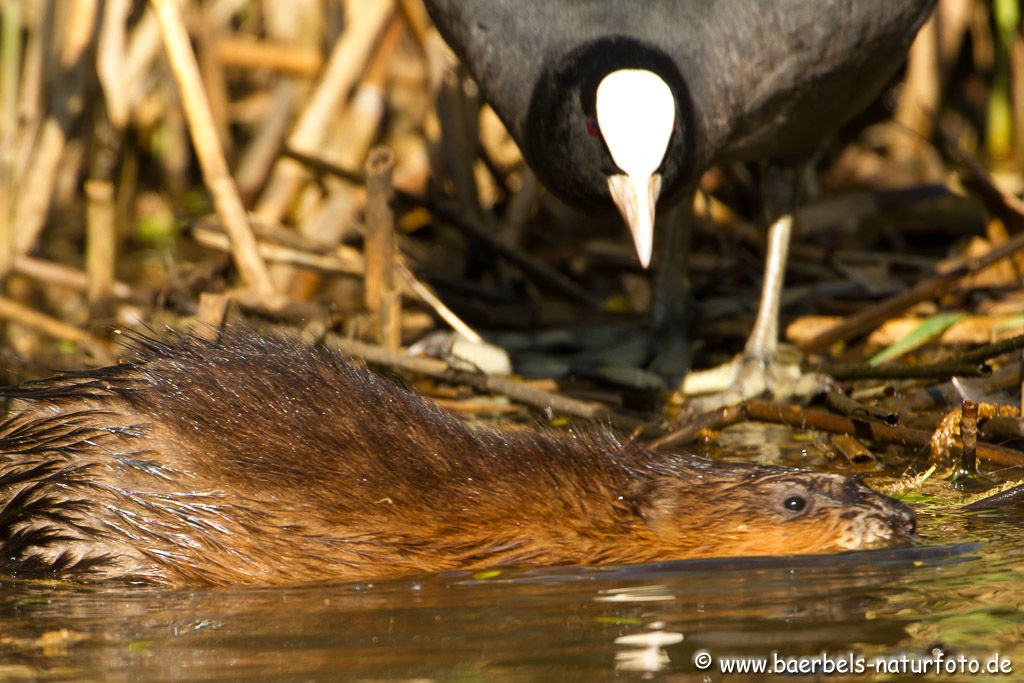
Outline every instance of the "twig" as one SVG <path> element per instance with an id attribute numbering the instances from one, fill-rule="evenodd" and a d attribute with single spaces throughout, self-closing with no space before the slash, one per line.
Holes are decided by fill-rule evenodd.
<path id="1" fill-rule="evenodd" d="M 978 404 L 972 401 L 966 400 L 962 402 L 960 426 L 962 448 L 958 475 L 972 476 L 977 474 Z"/>
<path id="2" fill-rule="evenodd" d="M 429 286 L 418 280 L 405 264 L 398 260 L 395 265 L 397 272 L 411 290 L 443 320 L 455 331 L 467 339 L 475 343 L 480 343 L 484 341 L 482 337 L 456 315 L 433 291 Z"/>
<path id="3" fill-rule="evenodd" d="M 367 308 L 375 317 L 376 337 L 387 349 L 398 349 L 401 345 L 401 317 L 400 298 L 395 287 L 394 266 L 396 251 L 394 216 L 390 203 L 394 194 L 392 179 L 394 156 L 388 147 L 378 147 L 371 151 L 366 166 L 367 171 L 366 240 L 365 250 L 366 254 L 365 298 Z"/>
<path id="4" fill-rule="evenodd" d="M 19 83 L 19 69 L 21 58 L 21 48 L 22 0 L 9 0 L 5 4 L 0 36 L 0 85 L 3 89 L 0 93 L 0 139 L 7 141 L 13 140 L 17 125 L 18 102 L 17 95 Z M 9 148 L 3 150 L 5 157 Z"/>
<path id="5" fill-rule="evenodd" d="M 363 75 L 339 121 L 339 129 L 344 134 L 335 136 L 335 143 L 326 153 L 327 158 L 336 159 L 341 167 L 357 167 L 365 163 L 371 146 L 378 133 L 386 112 L 387 89 L 395 54 L 405 33 L 405 24 L 397 12 L 392 16 L 382 34 L 369 60 Z"/>
<path id="6" fill-rule="evenodd" d="M 1012 416 L 996 415 L 983 423 L 979 430 L 985 440 L 992 442 L 1005 442 L 1015 440 L 1024 440 L 1024 418 Z"/>
<path id="7" fill-rule="evenodd" d="M 838 341 L 847 340 L 871 329 L 881 322 L 905 310 L 916 303 L 936 297 L 948 291 L 961 279 L 1019 251 L 1024 247 L 1024 231 L 1001 244 L 997 245 L 984 254 L 939 277 L 923 281 L 910 290 L 850 316 L 840 324 L 799 345 L 803 351 L 819 351 Z M 988 209 L 1001 218 L 1008 228 L 1019 231 L 1024 230 L 1024 202 L 1000 190 L 983 167 L 960 148 L 951 134 L 940 126 L 938 137 L 942 151 L 969 175 L 963 180 L 975 190 Z"/>
<path id="8" fill-rule="evenodd" d="M 928 447 L 933 433 L 923 430 L 892 426 L 872 420 L 856 420 L 819 409 L 806 409 L 799 406 L 785 405 L 752 400 L 732 407 L 713 412 L 714 422 L 706 423 L 702 426 L 718 429 L 747 420 L 784 424 L 802 429 L 814 429 L 827 432 L 849 434 L 863 439 L 914 447 Z M 1024 452 L 980 442 L 977 446 L 977 456 L 1002 465 L 1024 466 Z M 687 426 L 653 441 L 649 446 L 660 449 L 686 444 L 696 433 Z"/>
<path id="9" fill-rule="evenodd" d="M 991 509 L 1018 504 L 1024 500 L 1024 484 L 1021 484 L 980 499 L 962 507 L 962 510 L 971 511 Z"/>
<path id="10" fill-rule="evenodd" d="M 365 164 L 368 152 L 384 120 L 386 106 L 387 84 L 394 55 L 405 33 L 405 25 L 396 12 L 391 18 L 370 58 L 362 78 L 323 146 L 319 150 L 319 154 L 335 160 L 343 167 L 359 167 Z M 332 246 L 340 243 L 355 233 L 362 232 L 356 218 L 365 199 L 362 189 L 336 177 L 328 177 L 323 184 L 326 196 L 321 198 L 317 208 L 305 214 L 298 222 L 297 231 L 308 238 L 324 245 Z M 317 274 L 299 270 L 288 274 L 290 281 L 288 290 L 293 296 L 309 297 L 318 289 L 321 280 Z"/>
<path id="11" fill-rule="evenodd" d="M 679 446 L 687 445 L 696 440 L 698 434 L 703 430 L 719 430 L 727 426 L 738 423 L 744 420 L 742 404 L 735 404 L 699 414 L 690 418 L 685 425 L 653 440 L 647 445 L 652 449 L 657 450 Z"/>
<path id="12" fill-rule="evenodd" d="M 230 296 L 222 293 L 200 292 L 199 302 L 196 314 L 196 323 L 193 327 L 192 333 L 206 339 L 215 340 L 218 332 L 224 324 L 232 300 Z"/>
<path id="13" fill-rule="evenodd" d="M 213 44 L 213 52 L 216 58 L 223 66 L 238 67 L 250 69 L 265 69 L 288 75 L 304 77 L 314 77 L 322 67 L 323 60 L 319 51 L 311 47 L 298 46 L 257 39 L 251 36 L 241 35 L 225 35 L 217 37 Z"/>
<path id="14" fill-rule="evenodd" d="M 321 254 L 294 247 L 259 241 L 260 254 L 270 262 L 288 264 L 332 274 L 351 275 L 361 277 L 365 275 L 365 261 L 362 254 L 351 248 L 343 245 L 336 248 L 333 254 Z M 399 291 L 404 295 L 417 298 L 429 307 L 458 333 L 472 341 L 482 341 L 481 337 L 440 300 L 430 287 L 421 281 L 398 259 L 394 265 L 400 278 L 396 285 Z M 228 239 L 221 231 L 204 225 L 198 225 L 192 228 L 192 238 L 200 245 L 222 251 L 229 251 Z M 123 298 L 128 298 L 126 289 L 114 294 Z"/>
<path id="15" fill-rule="evenodd" d="M 318 254 L 288 246 L 259 241 L 258 246 L 261 256 L 268 261 L 309 268 L 328 273 L 363 276 L 365 272 L 363 255 L 348 247 L 339 247 L 335 254 Z M 229 241 L 224 233 L 211 227 L 197 226 L 192 229 L 192 238 L 202 246 L 223 251 L 230 251 Z"/>
<path id="16" fill-rule="evenodd" d="M 0 319 L 12 321 L 34 330 L 55 338 L 67 340 L 77 343 L 86 349 L 100 362 L 104 364 L 111 364 L 115 356 L 114 345 L 79 328 L 37 311 L 6 297 L 0 297 Z"/>
<path id="17" fill-rule="evenodd" d="M 821 369 L 837 380 L 870 379 L 946 379 L 954 376 L 969 377 L 984 376 L 990 374 L 991 368 L 982 363 L 969 363 L 960 358 L 954 358 L 931 364 L 914 365 L 890 364 L 875 366 L 866 363 L 846 364 L 838 364 Z"/>
<path id="18" fill-rule="evenodd" d="M 878 419 L 889 425 L 894 425 L 898 423 L 899 417 L 897 413 L 856 401 L 840 391 L 834 390 L 825 393 L 824 399 L 827 406 L 843 415 L 856 419 L 873 418 Z"/>
<path id="19" fill-rule="evenodd" d="M 370 363 L 406 370 L 450 382 L 468 385 L 481 390 L 500 394 L 518 402 L 564 414 L 599 421 L 609 422 L 616 427 L 632 430 L 644 424 L 636 420 L 615 413 L 603 404 L 590 401 L 582 401 L 539 389 L 512 379 L 491 376 L 451 369 L 446 362 L 437 359 L 413 357 L 375 345 L 344 338 L 334 335 L 327 335 L 327 342 L 344 352 L 363 359 Z"/>
<path id="20" fill-rule="evenodd" d="M 964 398 L 959 387 L 954 382 L 947 382 L 940 385 L 926 387 L 916 391 L 899 400 L 897 409 L 900 413 L 915 412 L 925 412 L 937 409 L 944 409 L 959 402 Z M 985 380 L 985 392 L 995 392 L 1013 390 L 1019 388 L 1022 367 L 1019 363 L 1011 366 L 1001 368 Z"/>
<path id="21" fill-rule="evenodd" d="M 265 263 L 259 254 L 258 247 L 236 186 L 231 178 L 205 94 L 194 54 L 176 0 L 151 0 L 160 24 L 168 57 L 178 88 L 207 188 L 211 195 L 219 217 L 231 240 L 233 257 L 243 280 L 253 291 L 268 299 L 275 295 L 275 290 Z"/>
<path id="22" fill-rule="evenodd" d="M 889 364 L 880 366 L 873 366 L 865 363 L 833 365 L 827 368 L 829 375 L 838 380 L 867 379 L 922 379 L 935 378 L 944 379 L 956 376 L 967 377 L 977 377 L 991 374 L 991 369 L 984 361 L 1024 348 L 1024 334 L 988 344 L 943 361 L 928 364 L 912 365 Z"/>
<path id="23" fill-rule="evenodd" d="M 952 289 L 958 281 L 967 275 L 974 273 L 1024 249 L 1024 233 L 1020 233 L 1001 244 L 993 247 L 986 253 L 946 274 L 920 282 L 910 290 L 862 310 L 848 317 L 842 322 L 799 344 L 800 348 L 806 352 L 820 351 L 839 341 L 844 341 L 869 331 L 884 321 L 923 301 L 933 299 Z"/>
<path id="24" fill-rule="evenodd" d="M 959 360 L 966 363 L 980 363 L 1007 353 L 1021 349 L 1024 349 L 1024 334 L 1020 335 L 985 345 L 964 353 L 960 355 Z"/>
<path id="25" fill-rule="evenodd" d="M 854 437 L 847 434 L 835 434 L 830 437 L 830 442 L 834 449 L 842 455 L 849 463 L 862 466 L 875 463 L 877 459 L 873 453 Z"/>
<path id="26" fill-rule="evenodd" d="M 87 291 L 87 298 L 95 316 L 103 316 L 109 303 L 114 277 L 116 254 L 116 228 L 113 184 L 106 180 L 93 179 L 85 182 L 85 193 L 87 201 L 87 213 L 86 268 L 89 284 Z"/>
<path id="27" fill-rule="evenodd" d="M 441 127 L 441 151 L 443 158 L 443 167 L 455 188 L 455 193 L 464 212 L 468 212 L 473 223 L 485 225 L 491 221 L 491 215 L 480 205 L 480 196 L 473 165 L 478 156 L 479 135 L 476 129 L 479 118 L 479 103 L 473 102 L 467 97 L 463 88 L 461 69 L 457 64 L 446 64 L 441 81 L 437 86 L 435 106 Z"/>
<path id="28" fill-rule="evenodd" d="M 458 213 L 428 198 L 424 198 L 396 189 L 394 194 L 398 200 L 416 207 L 424 208 L 440 220 L 451 225 L 470 238 L 517 266 L 526 274 L 572 301 L 596 308 L 601 307 L 601 301 L 567 277 L 517 249 L 502 243 L 484 229 Z M 342 168 L 318 158 L 286 147 L 284 154 L 319 172 L 331 174 L 358 184 L 366 183 L 362 174 Z"/>
<path id="29" fill-rule="evenodd" d="M 20 256 L 15 260 L 14 271 L 31 278 L 44 282 L 84 292 L 89 289 L 89 277 L 86 273 L 67 266 L 50 261 L 27 256 Z M 135 289 L 126 283 L 116 280 L 111 283 L 110 294 L 115 298 L 142 305 L 151 305 L 155 297 L 153 293 Z"/>
<path id="30" fill-rule="evenodd" d="M 142 16 L 132 29 L 127 41 L 125 59 L 125 79 L 121 86 L 125 91 L 130 108 L 138 106 L 147 93 L 153 65 L 161 51 L 161 37 L 160 28 L 153 8 L 146 6 Z"/>
<path id="31" fill-rule="evenodd" d="M 1008 229 L 1015 231 L 1024 230 L 1024 203 L 1015 196 L 1002 191 L 995 183 L 989 173 L 977 160 L 967 153 L 958 145 L 954 136 L 941 125 L 938 132 L 939 148 L 945 156 L 959 166 L 966 175 L 962 177 L 963 183 L 976 193 L 988 210 L 1001 219 Z"/>
<path id="32" fill-rule="evenodd" d="M 231 301 L 235 302 L 244 309 L 266 315 L 292 321 L 302 321 L 319 320 L 325 317 L 326 313 L 320 306 L 306 301 L 296 300 L 284 295 L 277 295 L 269 298 L 263 297 L 249 289 L 233 290 L 227 293 Z"/>

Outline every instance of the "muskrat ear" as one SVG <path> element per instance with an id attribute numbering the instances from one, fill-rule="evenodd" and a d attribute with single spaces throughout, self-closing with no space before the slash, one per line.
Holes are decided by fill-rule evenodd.
<path id="1" fill-rule="evenodd" d="M 668 477 L 661 477 L 636 484 L 635 488 L 628 497 L 632 505 L 633 512 L 642 519 L 650 526 L 656 526 L 663 522 L 675 520 L 680 511 L 681 505 L 685 497 L 679 479 Z"/>

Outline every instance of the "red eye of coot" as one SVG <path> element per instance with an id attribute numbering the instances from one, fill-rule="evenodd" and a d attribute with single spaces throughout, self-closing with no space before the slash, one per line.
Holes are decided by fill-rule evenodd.
<path id="1" fill-rule="evenodd" d="M 587 125 L 588 133 L 593 137 L 598 137 L 600 134 L 596 121 L 592 118 L 587 118 Z"/>

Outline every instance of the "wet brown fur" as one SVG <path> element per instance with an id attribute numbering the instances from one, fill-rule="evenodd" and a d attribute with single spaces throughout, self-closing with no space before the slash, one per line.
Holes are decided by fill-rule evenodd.
<path id="1" fill-rule="evenodd" d="M 819 553 L 902 541 L 913 529 L 910 509 L 846 477 L 764 466 L 713 464 L 691 456 L 657 454 L 602 434 L 563 436 L 542 431 L 474 429 L 425 400 L 324 348 L 234 329 L 216 344 L 182 336 L 165 342 L 142 338 L 137 362 L 31 382 L 4 391 L 19 405 L 0 426 L 0 568 L 19 575 L 44 575 L 93 580 L 112 578 L 172 584 L 287 583 L 331 578 L 354 579 L 510 565 L 602 564 L 720 556 Z M 807 499 L 806 509 L 796 514 L 782 504 L 795 494 Z"/>

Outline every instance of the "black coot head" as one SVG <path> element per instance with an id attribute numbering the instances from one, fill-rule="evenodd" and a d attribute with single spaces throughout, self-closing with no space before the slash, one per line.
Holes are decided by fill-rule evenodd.
<path id="1" fill-rule="evenodd" d="M 615 132 L 602 129 L 602 118 L 599 114 L 598 88 L 603 87 L 605 100 L 615 99 L 619 115 L 635 124 L 636 132 L 641 134 L 648 125 L 651 104 L 640 97 L 630 101 L 629 90 L 601 86 L 608 76 L 622 71 L 639 72 L 671 96 L 675 109 L 663 157 L 657 158 L 661 150 L 655 152 L 658 191 L 652 194 L 657 199 L 671 201 L 690 178 L 692 156 L 688 151 L 693 133 L 692 110 L 686 85 L 673 61 L 661 51 L 634 38 L 617 36 L 589 42 L 570 52 L 547 69 L 534 88 L 525 127 L 524 154 L 543 182 L 559 196 L 584 210 L 606 210 L 614 205 L 608 179 L 628 171 L 620 166 L 624 155 L 635 151 L 621 148 L 632 144 L 628 135 L 619 134 L 617 143 L 611 139 Z M 643 262 L 650 245 L 642 245 L 630 217 L 626 215 Z M 628 212 L 620 199 L 616 204 L 624 215 Z M 618 146 L 617 150 L 610 149 L 609 141 Z M 604 113 L 605 129 L 610 125 Z"/>

